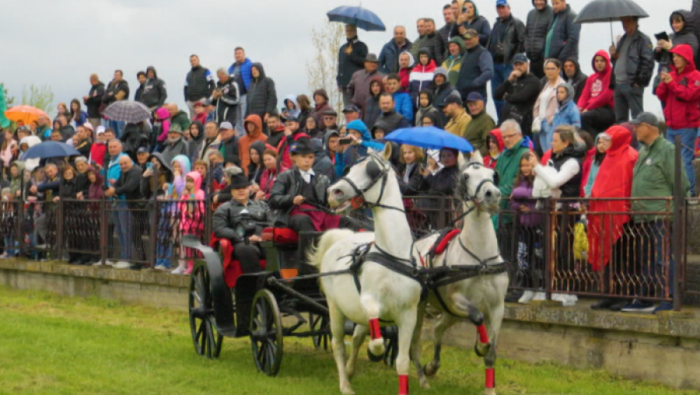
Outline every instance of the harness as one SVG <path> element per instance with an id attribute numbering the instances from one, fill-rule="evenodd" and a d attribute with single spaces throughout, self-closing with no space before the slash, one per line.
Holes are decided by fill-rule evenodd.
<path id="1" fill-rule="evenodd" d="M 359 279 L 359 275 L 363 265 L 366 261 L 370 261 L 418 282 L 421 287 L 421 302 L 427 299 L 429 291 L 434 291 L 436 297 L 444 310 L 453 316 L 457 316 L 449 308 L 438 291 L 439 288 L 474 277 L 500 274 L 508 271 L 509 264 L 505 262 L 489 265 L 489 262 L 499 259 L 500 254 L 486 259 L 481 259 L 464 245 L 460 238 L 459 245 L 468 255 L 477 261 L 480 265 L 459 265 L 435 267 L 419 267 L 414 258 L 406 259 L 394 256 L 385 251 L 375 243 L 360 244 L 351 254 L 338 258 L 341 259 L 351 257 L 351 263 L 347 272 L 352 274 L 357 290 L 361 293 L 361 285 Z M 404 210 L 389 206 L 381 205 L 381 201 L 387 181 L 388 169 L 380 159 L 381 167 L 377 165 L 376 161 L 373 160 L 367 164 L 367 172 L 372 178 L 371 182 L 363 189 L 359 188 L 354 182 L 346 177 L 340 178 L 351 186 L 361 201 L 352 203 L 355 209 L 366 206 L 392 209 L 404 213 Z M 435 256 L 444 252 L 454 237 L 460 233 L 458 229 L 450 228 L 443 231 L 429 252 L 431 263 Z M 452 224 L 460 220 L 480 206 L 477 197 L 482 187 L 487 183 L 495 184 L 493 179 L 484 179 L 478 185 L 473 196 L 469 195 L 467 191 L 461 190 L 464 200 L 472 202 L 472 206 L 452 222 Z M 368 202 L 363 195 L 382 179 L 382 183 L 379 197 L 376 202 Z M 478 163 L 471 163 L 467 166 L 484 166 Z M 358 163 L 375 156 L 371 155 L 362 159 Z M 411 251 L 414 251 L 412 242 Z"/>

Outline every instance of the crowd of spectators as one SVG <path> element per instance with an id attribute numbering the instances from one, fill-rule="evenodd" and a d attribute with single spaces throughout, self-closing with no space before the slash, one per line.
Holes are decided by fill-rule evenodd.
<path id="1" fill-rule="evenodd" d="M 325 188 L 361 157 L 390 143 L 403 196 L 452 196 L 455 187 L 458 153 L 452 149 L 428 150 L 386 142 L 385 137 L 400 128 L 435 127 L 464 138 L 483 156 L 485 165 L 496 170 L 504 200 L 501 208 L 526 214 L 501 217 L 495 224 L 502 239 L 513 238 L 515 221 L 536 235 L 521 241 L 530 255 L 542 241 L 542 217 L 532 213 L 539 198 L 567 198 L 556 206 L 556 210 L 581 210 L 580 198 L 664 198 L 674 192 L 673 138 L 680 135 L 683 142 L 684 182 L 689 179 L 688 193 L 695 196 L 694 148 L 700 121 L 700 72 L 695 70 L 699 42 L 692 31 L 693 13 L 681 9 L 670 16 L 671 35 L 653 44 L 634 17 L 621 19 L 625 34 L 609 48 L 581 56 L 592 63 L 593 75 L 583 75 L 579 62 L 580 25 L 573 22 L 577 14 L 565 0 L 533 0 L 533 9 L 521 19 L 511 13 L 509 0 L 496 0 L 497 19 L 492 23 L 480 15 L 475 0 L 455 0 L 443 7 L 444 26 L 438 30 L 433 18 L 417 20 L 417 36 L 412 42 L 405 26 L 395 26 L 392 38 L 375 54 L 361 41 L 355 26 L 346 25 L 347 42 L 339 49 L 337 83 L 342 95 L 342 119 L 332 107 L 326 90 L 289 96 L 279 102 L 274 80 L 238 46 L 233 52 L 234 64 L 211 71 L 192 54 L 183 93 L 187 109 L 167 101 L 170 93 L 152 65 L 137 74 L 138 86 L 133 92 L 119 69 L 108 84 L 91 74 L 88 95 L 58 105 L 54 121 L 44 117 L 3 130 L 1 146 L 4 256 L 18 255 L 16 227 L 11 224 L 13 202 L 31 202 L 29 225 L 21 225 L 29 243 L 39 249 L 52 242 L 51 230 L 56 201 L 66 200 L 65 210 L 81 201 L 109 200 L 109 227 L 119 241 L 117 268 L 134 267 L 128 262 L 145 260 L 142 234 L 147 231 L 149 210 L 157 210 L 156 268 L 166 270 L 177 260 L 176 274 L 188 274 L 192 268 L 187 249 L 181 246 L 183 236 L 203 234 L 203 211 L 215 208 L 214 231 L 217 237 L 232 239 L 244 261 L 260 258 L 260 252 L 251 251 L 235 230 L 236 222 L 252 221 L 260 230 L 263 223 L 279 222 L 298 231 L 348 225 L 321 209 L 326 203 Z M 594 247 L 601 235 L 612 235 L 614 244 L 626 222 L 640 222 L 638 237 L 656 246 L 663 231 L 655 218 L 621 215 L 612 224 L 594 220 L 588 223 L 588 236 Z M 133 99 L 150 108 L 153 117 L 138 123 L 125 123 L 103 117 L 104 108 L 115 102 Z M 22 158 L 26 150 L 45 141 L 63 141 L 78 150 L 80 156 L 42 160 Z M 76 233 L 76 238 L 68 242 L 69 249 L 95 251 L 68 256 L 71 263 L 87 264 L 96 262 L 99 240 Z M 591 202 L 588 211 L 660 211 L 653 201 Z M 98 204 L 89 203 L 76 217 L 66 216 L 65 229 L 99 225 Z M 662 120 L 643 110 L 643 92 L 651 85 L 664 108 L 666 135 L 661 134 Z M 610 258 L 609 253 L 591 246 L 588 259 L 594 270 L 603 270 Z M 575 253 L 566 237 L 559 237 L 556 248 L 563 262 Z M 537 270 L 520 285 L 536 285 L 543 269 L 541 258 L 528 264 Z M 638 300 L 624 302 L 628 311 L 649 310 L 640 293 Z M 495 101 L 496 118 L 485 111 L 488 100 Z M 576 216 L 571 216 L 561 229 L 575 228 Z M 668 266 L 652 253 L 642 258 Z M 523 303 L 537 296 L 533 293 L 518 297 Z M 617 303 L 605 300 L 597 307 L 608 308 Z M 430 200 L 417 205 L 430 208 Z"/>

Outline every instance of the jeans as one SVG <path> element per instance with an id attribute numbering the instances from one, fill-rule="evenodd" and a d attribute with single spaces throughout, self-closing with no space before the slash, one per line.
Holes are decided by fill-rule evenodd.
<path id="1" fill-rule="evenodd" d="M 552 142 L 554 129 L 553 125 L 551 125 L 545 120 L 543 120 L 541 130 L 538 135 L 539 147 L 543 153 L 550 149 Z"/>
<path id="2" fill-rule="evenodd" d="M 166 268 L 171 268 L 171 254 L 172 246 L 169 244 L 157 243 L 156 260 L 156 266 L 163 266 Z"/>
<path id="3" fill-rule="evenodd" d="M 662 291 L 659 287 L 660 283 L 667 278 L 669 285 L 669 295 L 673 295 L 674 289 L 674 283 L 673 281 L 675 269 L 673 256 L 666 242 L 666 233 L 672 231 L 666 222 L 659 220 L 636 224 L 638 234 L 637 247 L 638 268 L 640 266 L 644 281 L 640 297 L 647 296 L 663 297 Z M 667 267 L 666 276 L 664 276 L 664 267 Z"/>
<path id="4" fill-rule="evenodd" d="M 106 120 L 107 124 L 106 127 L 114 130 L 116 138 L 120 138 L 125 124 L 124 122 L 115 121 L 111 120 Z"/>
<path id="5" fill-rule="evenodd" d="M 623 123 L 630 120 L 629 114 L 631 110 L 632 119 L 636 118 L 641 113 L 644 111 L 643 104 L 644 87 L 638 87 L 631 85 L 628 83 L 623 83 L 616 86 L 614 93 L 616 123 Z"/>
<path id="6" fill-rule="evenodd" d="M 247 107 L 247 94 L 240 96 L 239 104 L 236 110 L 236 117 L 237 123 L 234 125 L 239 137 L 246 135 L 244 127 L 244 123 L 246 115 Z"/>
<path id="7" fill-rule="evenodd" d="M 130 215 L 128 209 L 127 203 L 124 201 L 118 201 L 115 206 L 115 210 L 113 213 L 113 220 L 115 229 L 117 232 L 120 245 L 120 256 L 122 260 L 128 260 L 131 255 Z"/>
<path id="8" fill-rule="evenodd" d="M 496 89 L 508 79 L 513 70 L 513 66 L 509 65 L 494 63 L 494 74 L 491 83 L 492 93 L 496 91 Z M 505 101 L 501 100 L 496 100 L 494 97 L 494 103 L 496 107 L 498 118 L 498 123 L 501 124 L 501 114 Z"/>
<path id="9" fill-rule="evenodd" d="M 682 145 L 681 150 L 681 156 L 684 163 L 686 173 L 690 186 L 691 193 L 695 196 L 696 194 L 695 188 L 696 182 L 694 167 L 692 162 L 694 158 L 694 149 L 696 140 L 698 133 L 698 128 L 673 129 L 667 128 L 666 138 L 675 145 L 675 136 L 680 136 Z"/>

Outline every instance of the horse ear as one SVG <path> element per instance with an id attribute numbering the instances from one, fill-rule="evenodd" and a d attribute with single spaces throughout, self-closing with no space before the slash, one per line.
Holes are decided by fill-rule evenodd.
<path id="1" fill-rule="evenodd" d="M 383 160 L 388 162 L 391 158 L 392 154 L 392 144 L 390 143 L 386 143 L 382 152 L 382 156 Z"/>
<path id="2" fill-rule="evenodd" d="M 476 163 L 483 164 L 483 158 L 480 152 L 481 151 L 476 150 L 472 152 L 470 156 L 470 163 Z"/>

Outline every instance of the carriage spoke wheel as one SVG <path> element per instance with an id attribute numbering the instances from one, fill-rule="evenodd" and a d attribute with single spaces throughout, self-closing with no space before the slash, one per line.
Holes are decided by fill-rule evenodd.
<path id="1" fill-rule="evenodd" d="M 223 340 L 223 337 L 216 328 L 213 310 L 213 301 L 209 274 L 205 263 L 201 262 L 197 262 L 190 279 L 189 298 L 189 317 L 191 333 L 196 353 L 211 358 L 218 358 L 220 354 Z"/>
<path id="2" fill-rule="evenodd" d="M 253 355 L 257 369 L 262 373 L 269 376 L 276 376 L 279 371 L 281 365 L 283 349 L 283 329 L 279 309 L 274 295 L 268 289 L 261 289 L 255 295 L 252 306 L 250 325 L 250 335 Z"/>
<path id="3" fill-rule="evenodd" d="M 329 349 L 330 335 L 330 327 L 329 318 L 326 316 L 309 313 L 309 324 L 311 332 L 323 332 L 313 336 L 312 337 L 313 344 L 316 349 L 322 349 L 326 351 Z"/>

